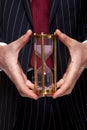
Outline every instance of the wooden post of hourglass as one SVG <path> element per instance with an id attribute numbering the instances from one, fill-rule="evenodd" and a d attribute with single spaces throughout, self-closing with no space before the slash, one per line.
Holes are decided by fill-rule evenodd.
<path id="1" fill-rule="evenodd" d="M 36 49 L 35 50 L 36 44 L 35 46 L 36 42 L 36 33 L 34 33 L 34 88 L 36 92 L 37 81 L 36 83 L 36 81 L 37 75 L 36 77 L 37 64 L 37 59 L 35 51 Z"/>
<path id="2" fill-rule="evenodd" d="M 42 31 L 41 36 L 42 40 L 41 47 L 41 54 L 42 66 L 42 91 L 44 95 L 45 86 L 44 83 L 44 35 Z"/>
<path id="3" fill-rule="evenodd" d="M 54 34 L 53 42 L 54 48 L 54 91 L 58 90 L 57 89 L 57 60 L 56 47 L 56 35 Z"/>

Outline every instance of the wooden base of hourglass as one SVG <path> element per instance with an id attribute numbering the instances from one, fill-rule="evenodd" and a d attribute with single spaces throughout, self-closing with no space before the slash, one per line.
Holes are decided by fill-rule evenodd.
<path id="1" fill-rule="evenodd" d="M 46 90 L 47 89 L 41 90 L 39 90 L 35 89 L 34 92 L 40 97 L 48 96 L 48 97 L 53 95 L 54 93 L 55 91 L 56 93 L 55 84 L 54 86 L 53 84 L 52 89 Z"/>

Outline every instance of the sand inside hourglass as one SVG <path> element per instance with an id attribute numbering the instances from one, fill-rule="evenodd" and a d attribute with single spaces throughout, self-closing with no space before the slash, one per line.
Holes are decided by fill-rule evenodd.
<path id="1" fill-rule="evenodd" d="M 52 45 L 44 45 L 44 56 L 45 60 L 51 55 L 53 50 Z M 39 57 L 41 57 L 41 45 L 36 45 L 36 52 Z"/>

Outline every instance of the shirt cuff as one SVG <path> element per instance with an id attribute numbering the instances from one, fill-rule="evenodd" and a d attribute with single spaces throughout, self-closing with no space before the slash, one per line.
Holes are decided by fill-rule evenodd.
<path id="1" fill-rule="evenodd" d="M 0 46 L 6 46 L 7 44 L 3 42 L 0 42 Z M 2 70 L 3 69 L 0 69 L 0 73 Z"/>
<path id="2" fill-rule="evenodd" d="M 82 44 L 87 43 L 87 40 L 86 40 L 81 43 L 84 43 Z"/>
<path id="3" fill-rule="evenodd" d="M 8 43 L 0 42 L 0 46 L 6 46 L 7 44 Z"/>

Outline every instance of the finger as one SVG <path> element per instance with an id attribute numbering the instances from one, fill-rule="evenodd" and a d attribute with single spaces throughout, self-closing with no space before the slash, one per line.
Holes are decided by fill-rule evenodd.
<path id="1" fill-rule="evenodd" d="M 32 96 L 33 99 L 37 99 L 38 97 L 34 92 L 29 89 L 29 87 L 32 88 L 31 84 L 30 83 L 28 88 L 27 84 L 27 80 L 24 80 L 24 75 L 23 77 L 22 72 L 18 64 L 17 66 L 12 68 L 11 66 L 11 68 L 8 72 L 7 70 L 6 72 L 9 77 L 13 82 L 16 86 L 18 90 L 21 95 L 21 96 L 30 97 L 31 98 Z"/>
<path id="2" fill-rule="evenodd" d="M 26 84 L 26 86 L 30 89 L 34 89 L 34 84 L 30 81 L 28 80 L 21 67 L 19 63 L 20 72 L 21 76 L 23 79 L 23 80 Z"/>
<path id="3" fill-rule="evenodd" d="M 34 85 L 31 81 L 27 80 L 26 85 L 33 90 L 34 89 Z"/>
<path id="4" fill-rule="evenodd" d="M 13 43 L 16 50 L 20 51 L 27 42 L 29 42 L 30 37 L 32 33 L 32 32 L 33 31 L 29 30 L 25 33 L 27 34 L 25 34 L 19 38 L 19 39 L 14 42 Z"/>
<path id="5" fill-rule="evenodd" d="M 34 84 L 30 81 L 28 80 L 26 75 L 24 73 L 21 67 L 21 66 L 19 62 L 20 71 L 21 69 L 22 76 L 24 80 L 25 82 L 26 80 L 26 84 L 30 89 L 34 89 Z"/>
<path id="6" fill-rule="evenodd" d="M 63 78 L 61 79 L 57 82 L 57 89 L 61 87 L 60 86 L 64 83 L 64 79 Z"/>
<path id="7" fill-rule="evenodd" d="M 63 77 L 64 81 L 63 83 L 58 90 L 54 93 L 53 98 L 59 97 L 67 94 L 68 93 L 70 93 L 74 86 L 82 71 L 81 69 L 79 72 L 79 68 L 78 68 L 75 66 L 70 64 L 70 65 L 67 70 L 66 75 Z"/>
<path id="8" fill-rule="evenodd" d="M 34 90 L 34 84 L 29 81 L 23 71 L 20 65 L 21 76 L 23 79 L 23 81 L 21 87 L 19 91 L 21 95 L 22 96 L 31 98 L 36 99 L 38 99 L 38 96 L 34 93 L 35 92 L 31 90 Z"/>
<path id="9" fill-rule="evenodd" d="M 32 98 L 36 100 L 38 99 L 38 97 L 34 92 L 34 91 L 29 89 L 28 87 L 24 86 L 22 86 L 22 89 L 20 91 L 20 95 L 24 97 Z"/>
<path id="10" fill-rule="evenodd" d="M 53 97 L 54 99 L 58 97 L 62 97 L 62 96 L 70 94 L 72 90 L 72 87 L 70 86 L 65 85 L 67 84 L 63 84 L 58 88 L 60 89 L 56 89 L 58 90 L 53 94 Z M 73 84 L 72 83 L 72 85 L 73 85 Z"/>
<path id="11" fill-rule="evenodd" d="M 70 48 L 76 45 L 76 40 L 73 39 L 68 36 L 60 31 L 60 30 L 57 29 L 55 33 L 58 37 L 59 40 L 63 43 L 69 48 Z"/>
<path id="12" fill-rule="evenodd" d="M 34 89 L 34 84 L 30 81 L 29 81 L 23 71 L 22 74 L 22 75 L 24 79 L 26 82 L 27 87 L 30 89 Z"/>

